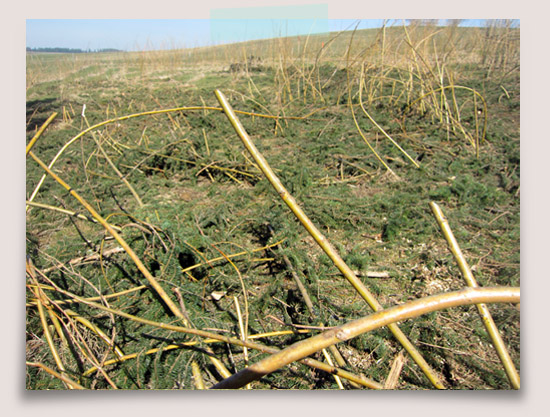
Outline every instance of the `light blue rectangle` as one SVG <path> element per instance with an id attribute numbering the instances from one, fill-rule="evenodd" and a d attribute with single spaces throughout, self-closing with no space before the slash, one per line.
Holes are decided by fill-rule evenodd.
<path id="1" fill-rule="evenodd" d="M 317 5 L 305 5 L 219 9 L 211 9 L 210 16 L 211 41 L 215 44 L 233 42 L 289 36 L 304 35 L 329 32 L 328 9 L 328 4 L 319 4 Z"/>

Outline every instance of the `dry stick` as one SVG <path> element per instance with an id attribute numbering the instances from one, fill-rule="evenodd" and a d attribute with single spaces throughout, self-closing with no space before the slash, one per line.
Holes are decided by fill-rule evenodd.
<path id="1" fill-rule="evenodd" d="M 215 90 L 216 97 L 224 109 L 227 116 L 246 147 L 258 164 L 267 178 L 283 200 L 310 234 L 316 241 L 346 278 L 375 312 L 384 309 L 371 293 L 370 293 L 363 283 L 353 272 L 340 256 L 322 233 L 315 226 L 284 187 L 263 156 L 256 148 L 221 91 Z M 403 346 L 422 370 L 434 386 L 439 389 L 444 389 L 444 385 L 437 375 L 396 324 L 391 324 L 388 327 L 395 337 Z"/>
<path id="2" fill-rule="evenodd" d="M 28 154 L 36 142 L 45 130 L 47 127 L 53 120 L 57 115 L 55 111 L 42 125 L 36 133 L 29 143 L 26 148 L 26 155 L 29 155 Z"/>
<path id="3" fill-rule="evenodd" d="M 386 380 L 384 384 L 384 389 L 394 389 L 397 385 L 400 373 L 406 360 L 404 356 L 403 351 L 400 351 L 398 355 L 395 358 L 392 364 L 390 371 Z"/>
<path id="4" fill-rule="evenodd" d="M 171 331 L 199 336 L 205 338 L 227 343 L 258 350 L 267 353 L 276 353 L 280 351 L 276 348 L 270 347 L 248 340 L 245 342 L 239 339 L 225 336 L 193 328 L 177 326 L 145 319 L 93 302 L 61 289 L 50 282 L 56 291 L 77 301 L 100 310 L 105 311 L 136 322 Z M 310 358 L 306 358 L 300 361 L 309 366 L 349 380 L 373 389 L 382 389 L 382 385 L 379 383 L 361 375 L 357 375 L 339 368 L 334 367 L 319 361 Z M 274 335 L 283 334 L 283 332 L 275 332 L 275 333 L 261 335 L 264 337 L 270 337 Z M 86 371 L 87 374 L 92 371 Z"/>
<path id="5" fill-rule="evenodd" d="M 518 303 L 520 299 L 520 288 L 496 287 L 494 288 L 469 288 L 422 298 L 397 306 L 379 311 L 369 316 L 350 322 L 294 344 L 273 355 L 266 358 L 214 386 L 213 389 L 234 389 L 239 388 L 252 381 L 256 380 L 285 366 L 315 353 L 331 345 L 346 341 L 365 333 L 393 323 L 427 314 L 436 311 L 454 307 L 483 303 Z"/>
<path id="6" fill-rule="evenodd" d="M 516 369 L 505 345 L 489 311 L 488 307 L 484 304 L 478 304 L 476 307 L 483 323 L 489 335 L 506 373 L 511 384 L 514 389 L 520 389 L 520 377 Z M 468 286 L 474 288 L 479 287 L 466 260 L 440 207 L 434 202 L 430 202 L 430 206 L 435 217 L 464 278 Z"/>

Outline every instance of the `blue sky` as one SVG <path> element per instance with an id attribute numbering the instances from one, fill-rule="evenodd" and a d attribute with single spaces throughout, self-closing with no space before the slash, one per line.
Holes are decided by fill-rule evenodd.
<path id="1" fill-rule="evenodd" d="M 130 51 L 135 50 L 169 49 L 202 46 L 270 37 L 284 36 L 342 30 L 354 26 L 359 21 L 359 28 L 381 27 L 383 20 L 379 19 L 356 20 L 352 19 L 327 19 L 322 9 L 316 14 L 310 15 L 295 13 L 292 19 L 283 18 L 284 14 L 271 13 L 271 18 L 258 19 L 258 15 L 244 16 L 248 19 L 216 19 L 220 16 L 232 16 L 225 14 L 211 14 L 211 19 L 180 19 L 170 20 L 150 19 L 26 19 L 26 46 L 32 48 L 59 47 L 89 50 L 112 48 Z M 461 25 L 481 25 L 484 21 L 469 19 Z"/>

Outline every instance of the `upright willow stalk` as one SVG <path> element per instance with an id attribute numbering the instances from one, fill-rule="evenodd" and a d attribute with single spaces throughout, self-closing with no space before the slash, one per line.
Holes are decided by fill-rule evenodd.
<path id="1" fill-rule="evenodd" d="M 346 74 L 347 78 L 348 100 L 348 105 L 350 109 L 354 123 L 360 135 L 371 151 L 378 160 L 396 179 L 400 177 L 393 171 L 375 150 L 363 133 L 359 125 L 354 112 L 353 108 L 351 88 L 350 75 L 350 53 L 353 40 L 357 26 L 356 26 L 351 36 L 346 55 Z M 362 86 L 361 84 L 360 89 L 361 91 Z"/>
<path id="2" fill-rule="evenodd" d="M 279 195 L 310 234 L 329 257 L 344 276 L 375 312 L 384 309 L 381 305 L 344 261 L 326 238 L 306 215 L 275 174 L 261 153 L 256 148 L 225 97 L 221 91 L 215 89 L 215 95 L 222 106 L 228 118 L 245 146 Z M 439 389 L 444 389 L 444 385 L 435 372 L 395 323 L 391 323 L 388 327 L 396 338 L 419 366 L 434 386 Z"/>
<path id="3" fill-rule="evenodd" d="M 392 144 L 400 150 L 413 164 L 416 168 L 420 168 L 419 164 L 390 136 L 372 117 L 366 110 L 362 101 L 362 92 L 364 85 L 364 76 L 363 78 L 364 70 L 364 65 L 362 62 L 361 69 L 360 77 L 359 96 L 359 103 L 361 108 L 365 114 L 374 125 L 384 136 L 390 140 Z"/>
<path id="4" fill-rule="evenodd" d="M 483 323 L 490 337 L 511 384 L 514 389 L 520 389 L 520 377 L 512 361 L 507 349 L 493 320 L 488 308 L 485 304 L 477 304 L 476 307 Z M 448 243 L 450 249 L 468 286 L 474 288 L 479 287 L 466 260 L 442 211 L 438 205 L 434 202 L 430 202 L 430 206 L 435 217 Z"/>

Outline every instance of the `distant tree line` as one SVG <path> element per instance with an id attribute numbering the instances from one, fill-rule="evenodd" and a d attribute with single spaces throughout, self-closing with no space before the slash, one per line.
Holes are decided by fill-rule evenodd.
<path id="1" fill-rule="evenodd" d="M 27 52 L 50 53 L 88 53 L 111 52 L 122 52 L 124 51 L 112 48 L 97 49 L 95 50 L 90 49 L 84 50 L 80 49 L 66 48 L 61 47 L 33 48 L 27 47 L 26 50 Z"/>

